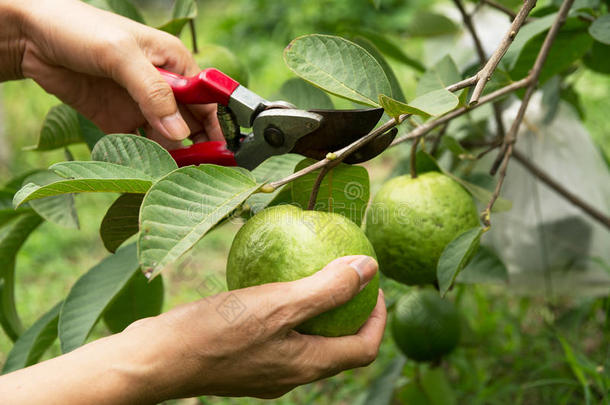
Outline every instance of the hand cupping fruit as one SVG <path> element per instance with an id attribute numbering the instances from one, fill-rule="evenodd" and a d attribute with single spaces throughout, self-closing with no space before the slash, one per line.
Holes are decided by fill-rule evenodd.
<path id="1" fill-rule="evenodd" d="M 238 232 L 232 244 L 227 263 L 227 285 L 231 290 L 268 283 L 292 281 L 311 275 L 339 257 L 351 255 L 366 255 L 375 257 L 375 253 L 364 233 L 357 225 L 342 215 L 316 211 L 304 211 L 292 205 L 282 205 L 265 209 L 250 219 Z M 356 333 L 368 318 L 377 301 L 378 293 L 378 273 L 366 287 L 350 301 L 332 310 L 317 316 L 300 325 L 296 330 L 303 333 L 330 336 L 342 336 Z"/>

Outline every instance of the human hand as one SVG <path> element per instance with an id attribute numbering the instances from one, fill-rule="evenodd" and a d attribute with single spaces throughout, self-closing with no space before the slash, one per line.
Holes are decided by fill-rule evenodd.
<path id="1" fill-rule="evenodd" d="M 382 339 L 386 320 L 386 310 L 382 291 L 379 290 L 378 301 L 368 320 L 355 335 L 332 338 L 300 334 L 292 329 L 306 320 L 343 304 L 356 295 L 373 277 L 377 270 L 377 263 L 366 256 L 349 256 L 335 260 L 313 275 L 293 282 L 275 283 L 222 293 L 174 309 L 158 316 L 139 320 L 120 333 L 97 340 L 66 354 L 8 374 L 0 377 L 0 396 L 5 402 L 29 404 L 48 403 L 145 404 L 158 403 L 168 399 L 200 395 L 251 396 L 263 398 L 279 397 L 297 386 L 333 375 L 343 370 L 367 365 L 375 359 Z M 237 308 L 237 312 L 226 309 Z"/>
<path id="2" fill-rule="evenodd" d="M 93 7 L 76 0 L 46 0 L 33 2 L 27 1 L 13 2 L 12 6 L 20 16 L 23 47 L 23 54 L 20 67 L 22 76 L 32 78 L 47 91 L 78 110 L 107 133 L 133 132 L 137 127 L 143 127 L 149 137 L 158 141 L 167 148 L 177 147 L 180 141 L 192 133 L 203 139 L 219 140 L 223 139 L 215 114 L 216 105 L 181 106 L 179 110 L 170 87 L 154 67 L 159 67 L 184 75 L 194 75 L 200 70 L 190 53 L 176 37 L 125 18 Z"/>
<path id="3" fill-rule="evenodd" d="M 351 266 L 364 256 L 347 256 L 333 261 L 322 270 L 309 277 L 294 282 L 270 284 L 222 293 L 175 309 L 154 318 L 144 319 L 133 324 L 122 333 L 123 337 L 132 341 L 146 342 L 135 356 L 156 367 L 150 368 L 151 376 L 144 379 L 155 393 L 154 400 L 200 395 L 247 396 L 274 398 L 282 395 L 297 386 L 336 374 L 343 370 L 367 365 L 375 359 L 383 334 L 386 318 L 386 311 L 383 295 L 380 289 L 377 304 L 367 321 L 356 335 L 331 338 L 300 334 L 292 329 L 307 319 L 345 303 L 359 292 L 361 286 L 373 278 L 377 270 L 377 263 L 372 258 L 361 264 L 359 273 Z M 240 313 L 229 319 L 221 310 L 232 306 Z"/>

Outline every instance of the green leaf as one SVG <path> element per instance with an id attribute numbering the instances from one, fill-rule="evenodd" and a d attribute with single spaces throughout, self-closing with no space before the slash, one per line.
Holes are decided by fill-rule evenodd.
<path id="1" fill-rule="evenodd" d="M 469 151 L 468 151 L 454 138 L 448 135 L 444 135 L 441 140 L 441 144 L 454 154 L 456 156 L 460 158 L 464 157 L 469 155 Z"/>
<path id="2" fill-rule="evenodd" d="M 426 11 L 420 11 L 415 14 L 407 29 L 408 33 L 412 36 L 419 37 L 428 37 L 452 34 L 459 31 L 459 27 L 450 19 L 442 14 Z"/>
<path id="3" fill-rule="evenodd" d="M 175 161 L 167 151 L 156 142 L 141 136 L 129 134 L 112 134 L 106 136 L 96 143 L 91 155 L 92 160 L 107 162 L 133 168 L 143 172 L 154 179 L 157 179 L 176 169 L 177 165 Z"/>
<path id="4" fill-rule="evenodd" d="M 358 45 L 343 38 L 334 36 L 314 34 L 302 36 L 295 39 L 287 46 L 284 52 L 284 59 L 288 67 L 300 77 L 330 93 L 361 104 L 378 107 L 377 99 L 379 94 L 391 94 L 390 84 L 381 66 L 368 52 Z"/>
<path id="5" fill-rule="evenodd" d="M 381 375 L 374 380 L 368 390 L 366 398 L 362 403 L 362 405 L 390 405 L 392 402 L 395 386 L 397 381 L 401 375 L 406 359 L 403 355 L 398 355 L 393 359 L 383 371 Z"/>
<path id="6" fill-rule="evenodd" d="M 408 104 L 433 116 L 442 115 L 458 106 L 459 100 L 454 94 L 444 89 L 440 89 L 418 96 Z"/>
<path id="7" fill-rule="evenodd" d="M 491 198 L 493 194 L 492 192 L 488 190 L 477 185 L 471 183 L 447 171 L 442 171 L 447 175 L 462 185 L 474 198 L 482 203 L 487 204 Z M 503 212 L 508 211 L 512 209 L 512 202 L 501 197 L 498 197 L 491 212 Z"/>
<path id="8" fill-rule="evenodd" d="M 304 158 L 296 154 L 284 154 L 270 157 L 252 171 L 257 183 L 261 184 L 279 180 L 293 173 L 297 164 Z M 255 214 L 268 206 L 284 189 L 290 189 L 290 183 L 275 190 L 271 193 L 265 193 L 259 192 L 252 195 L 245 202 L 250 208 L 251 213 Z"/>
<path id="9" fill-rule="evenodd" d="M 481 236 L 484 231 L 482 227 L 476 227 L 462 233 L 452 240 L 445 248 L 439 259 L 437 266 L 437 276 L 440 294 L 444 297 L 453 284 L 460 271 L 465 267 L 478 249 Z"/>
<path id="10" fill-rule="evenodd" d="M 593 44 L 593 40 L 586 30 L 587 24 L 575 18 L 567 19 L 567 21 L 557 35 L 547 57 L 547 61 L 544 65 L 540 74 L 539 81 L 542 84 L 554 75 L 559 74 L 568 69 L 571 65 L 584 56 Z M 516 80 L 525 77 L 532 67 L 546 36 L 545 34 L 541 34 L 531 39 L 523 48 L 519 57 L 510 73 L 511 79 Z"/>
<path id="11" fill-rule="evenodd" d="M 441 115 L 457 107 L 459 100 L 454 94 L 444 89 L 439 89 L 429 93 L 419 96 L 407 104 L 399 102 L 384 95 L 379 96 L 380 105 L 382 106 L 387 114 L 393 117 L 406 113 L 425 117 Z"/>
<path id="12" fill-rule="evenodd" d="M 66 179 L 41 186 L 31 183 L 24 185 L 15 195 L 13 202 L 14 206 L 17 207 L 30 200 L 63 194 L 85 192 L 146 193 L 152 184 L 153 179 L 145 173 L 132 168 L 111 163 L 89 161 L 83 162 L 75 161 L 73 162 L 64 162 L 53 165 L 50 169 Z"/>
<path id="13" fill-rule="evenodd" d="M 136 244 L 132 244 L 118 250 L 116 254 L 108 256 L 77 280 L 70 290 L 61 308 L 58 326 L 58 331 L 62 352 L 66 353 L 75 349 L 82 345 L 104 311 L 130 280 L 138 268 Z"/>
<path id="14" fill-rule="evenodd" d="M 0 324 L 9 338 L 14 342 L 24 329 L 18 316 L 15 304 L 14 291 L 14 279 L 16 255 L 21 247 L 33 230 L 37 228 L 43 221 L 36 213 L 27 213 L 19 216 L 13 219 L 0 228 Z"/>
<path id="15" fill-rule="evenodd" d="M 81 114 L 77 112 L 82 137 L 89 149 L 89 150 L 93 150 L 95 145 L 101 138 L 105 136 L 104 132 L 99 129 L 96 125 Z"/>
<path id="16" fill-rule="evenodd" d="M 369 179 L 367 170 L 363 167 L 353 165 L 341 164 L 328 172 L 321 183 L 314 209 L 318 211 L 332 212 L 343 215 L 360 226 L 369 198 Z M 292 199 L 294 204 L 304 209 L 308 207 L 311 192 L 320 171 L 319 169 L 295 180 L 292 184 Z M 312 159 L 304 159 L 296 166 L 295 172 L 316 162 Z"/>
<path id="17" fill-rule="evenodd" d="M 607 57 L 610 53 L 610 45 L 606 45 L 596 41 L 594 41 L 590 51 L 583 59 L 585 65 L 590 69 L 596 72 L 607 74 L 610 73 L 610 64 Z"/>
<path id="18" fill-rule="evenodd" d="M 380 65 L 389 81 L 392 92 L 392 98 L 402 102 L 407 101 L 403 93 L 399 82 L 393 70 L 381 53 L 373 43 L 366 38 L 361 36 L 357 36 L 352 39 L 354 42 L 362 47 L 373 56 Z"/>
<path id="19" fill-rule="evenodd" d="M 585 402 L 587 404 L 591 404 L 591 394 L 588 380 L 582 367 L 572 348 L 569 344 L 566 339 L 559 335 L 558 334 L 558 338 L 562 346 L 564 352 L 564 356 L 566 361 L 570 367 L 574 375 L 581 385 L 583 389 Z"/>
<path id="20" fill-rule="evenodd" d="M 508 283 L 508 271 L 505 265 L 495 253 L 489 248 L 485 246 L 481 246 L 470 262 L 458 275 L 456 279 L 456 283 L 470 284 Z"/>
<path id="21" fill-rule="evenodd" d="M 523 49 L 530 39 L 548 30 L 553 23 L 558 13 L 554 13 L 536 19 L 521 27 L 500 63 L 504 70 L 509 71 L 513 69 Z"/>
<path id="22" fill-rule="evenodd" d="M 140 211 L 139 260 L 145 273 L 151 273 L 153 277 L 167 265 L 173 262 L 189 250 L 216 224 L 240 205 L 260 187 L 248 171 L 213 165 L 201 165 L 180 168 L 172 172 L 153 185 L 145 197 Z"/>
<path id="23" fill-rule="evenodd" d="M 162 276 L 157 277 L 149 282 L 142 272 L 137 271 L 119 294 L 105 311 L 103 317 L 105 323 L 111 332 L 118 333 L 122 331 L 132 323 L 139 319 L 159 315 L 162 309 L 164 294 L 164 288 Z"/>
<path id="24" fill-rule="evenodd" d="M 29 207 L 25 206 L 17 208 L 18 209 L 13 208 L 12 201 L 14 194 L 14 190 L 0 189 L 0 227 L 16 217 L 17 217 L 25 213 L 33 213 L 33 210 Z"/>
<path id="25" fill-rule="evenodd" d="M 39 138 L 36 145 L 30 146 L 24 149 L 29 150 L 46 151 L 64 147 L 71 144 L 84 142 L 79 123 L 77 112 L 66 104 L 61 104 L 51 108 L 45 118 L 39 136 Z"/>
<path id="26" fill-rule="evenodd" d="M 387 37 L 375 31 L 367 29 L 358 29 L 351 31 L 354 35 L 364 37 L 374 44 L 379 51 L 385 55 L 395 60 L 411 67 L 418 71 L 422 72 L 426 70 L 425 66 L 415 59 L 408 56 L 403 50 Z"/>
<path id="27" fill-rule="evenodd" d="M 123 16 L 143 24 L 146 24 L 144 19 L 142 15 L 139 11 L 130 0 L 106 0 L 111 10 L 116 13 Z"/>
<path id="28" fill-rule="evenodd" d="M 606 45 L 610 45 L 610 14 L 605 14 L 596 19 L 589 27 L 588 31 L 593 38 L 597 41 Z"/>
<path id="29" fill-rule="evenodd" d="M 144 194 L 128 194 L 120 195 L 109 208 L 106 213 L 100 225 L 100 232 L 101 238 L 107 250 L 113 253 L 117 250 L 122 243 L 138 232 L 139 228 L 139 213 Z"/>
<path id="30" fill-rule="evenodd" d="M 419 80 L 416 90 L 416 95 L 418 96 L 426 94 L 436 90 L 443 89 L 461 80 L 460 74 L 456 64 L 450 56 L 447 55 L 442 58 L 431 68 L 424 73 Z"/>
<path id="31" fill-rule="evenodd" d="M 410 105 L 396 100 L 385 95 L 381 94 L 379 97 L 379 103 L 384 110 L 387 115 L 393 118 L 397 118 L 403 114 L 407 114 L 418 115 L 426 118 L 430 116 L 429 114 Z"/>
<path id="32" fill-rule="evenodd" d="M 79 223 L 76 211 L 73 194 L 65 194 L 63 195 L 53 196 L 30 201 L 29 206 L 43 218 L 48 221 L 69 229 L 79 229 Z M 24 183 L 31 183 L 39 186 L 43 186 L 55 182 L 65 180 L 53 172 L 48 170 L 38 172 L 26 178 Z"/>
<path id="33" fill-rule="evenodd" d="M 37 363 L 41 356 L 57 337 L 57 327 L 59 314 L 62 302 L 58 302 L 54 307 L 44 314 L 29 328 L 19 337 L 8 354 L 1 373 L 5 374 Z"/>
<path id="34" fill-rule="evenodd" d="M 172 19 L 161 26 L 157 28 L 173 35 L 179 36 L 186 24 L 191 20 L 196 19 L 198 11 L 196 2 L 193 0 L 176 0 L 172 10 Z"/>
<path id="35" fill-rule="evenodd" d="M 448 380 L 442 367 L 434 367 L 424 371 L 421 375 L 421 389 L 425 392 L 429 405 L 453 405 L 457 403 L 456 395 L 452 389 L 449 381 Z"/>
<path id="36" fill-rule="evenodd" d="M 280 89 L 279 99 L 280 98 L 293 104 L 298 108 L 307 110 L 312 109 L 333 109 L 334 107 L 330 97 L 325 92 L 305 81 L 299 78 L 292 78 L 283 83 L 282 87 Z"/>

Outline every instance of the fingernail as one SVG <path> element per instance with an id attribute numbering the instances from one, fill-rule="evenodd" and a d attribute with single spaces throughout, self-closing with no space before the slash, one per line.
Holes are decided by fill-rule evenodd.
<path id="1" fill-rule="evenodd" d="M 170 115 L 164 117 L 160 119 L 161 124 L 164 128 L 171 139 L 176 140 L 182 140 L 186 138 L 190 133 L 190 129 L 186 124 L 184 120 L 178 111 Z"/>
<path id="2" fill-rule="evenodd" d="M 377 264 L 375 260 L 368 256 L 364 256 L 357 259 L 350 263 L 350 266 L 356 271 L 359 276 L 360 280 L 360 287 L 359 291 L 362 291 L 374 276 L 376 272 L 377 268 Z"/>

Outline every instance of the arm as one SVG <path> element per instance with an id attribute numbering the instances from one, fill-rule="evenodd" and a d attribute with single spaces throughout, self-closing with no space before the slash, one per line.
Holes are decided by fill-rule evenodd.
<path id="1" fill-rule="evenodd" d="M 307 319 L 347 302 L 374 276 L 378 266 L 374 260 L 360 256 L 350 256 L 335 260 L 314 275 L 294 282 L 270 284 L 224 293 L 182 306 L 156 317 L 140 320 L 129 326 L 124 332 L 95 341 L 67 354 L 9 374 L 0 378 L 0 398 L 11 404 L 66 403 L 110 403 L 114 404 L 155 403 L 168 399 L 201 395 L 250 396 L 275 399 L 297 386 L 333 375 L 345 369 L 367 365 L 375 359 L 382 338 L 386 319 L 385 303 L 380 289 L 377 305 L 369 319 L 356 335 L 332 338 L 299 334 L 292 329 Z M 236 300 L 245 310 L 229 323 L 217 309 L 227 300 Z"/>
<path id="2" fill-rule="evenodd" d="M 210 139 L 221 140 L 222 136 L 215 115 L 215 104 L 183 107 L 177 105 L 170 87 L 154 67 L 161 67 L 177 73 L 189 75 L 197 73 L 199 69 L 190 53 L 176 37 L 117 15 L 96 8 L 77 0 L 0 0 L 0 80 L 31 78 L 47 91 L 79 111 L 107 133 L 133 132 L 137 127 L 144 127 L 153 139 L 161 141 L 166 146 L 177 146 L 177 142 L 192 133 L 206 133 Z"/>

